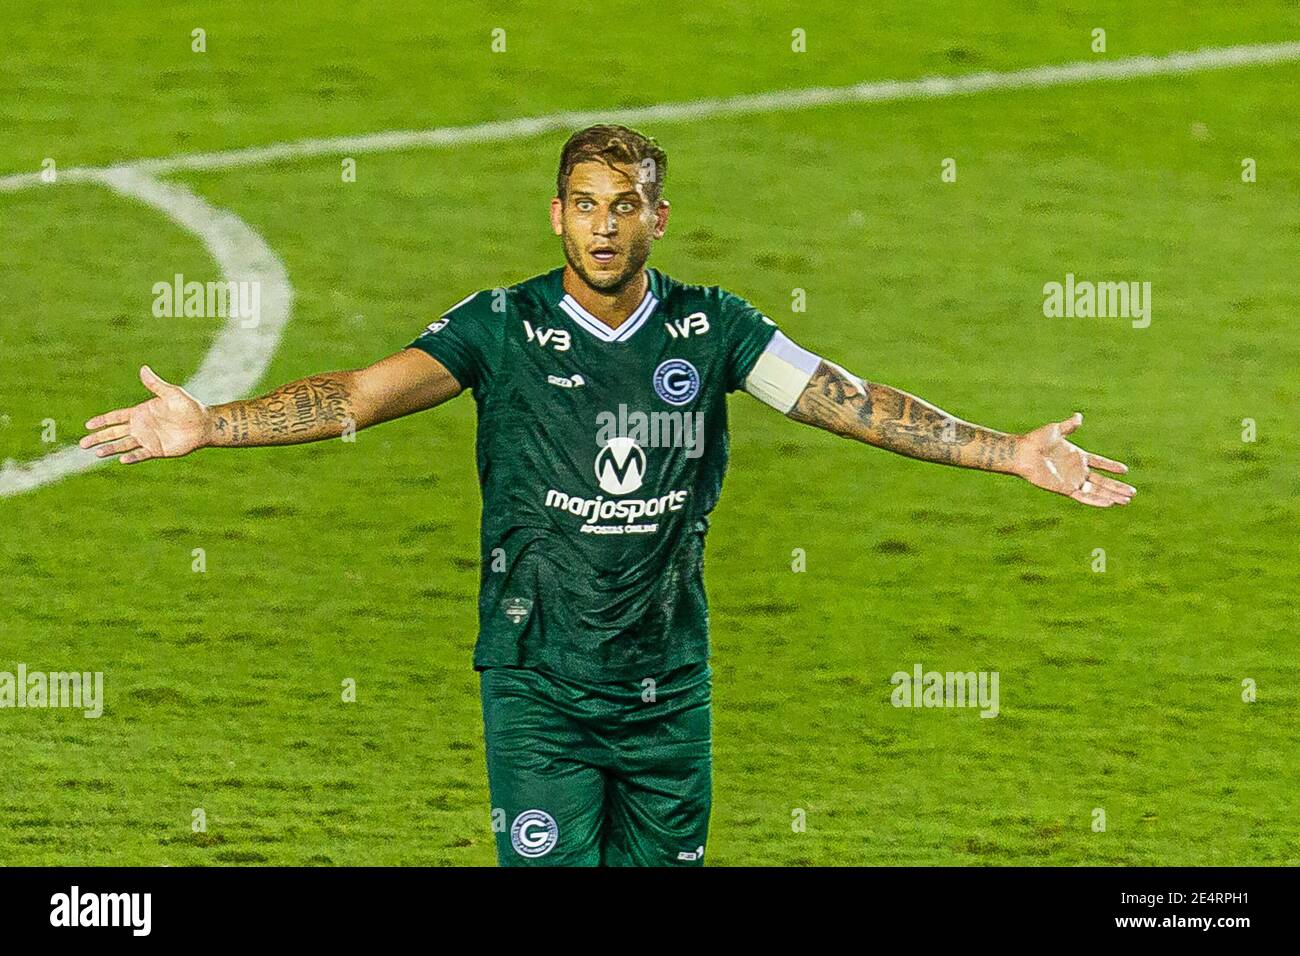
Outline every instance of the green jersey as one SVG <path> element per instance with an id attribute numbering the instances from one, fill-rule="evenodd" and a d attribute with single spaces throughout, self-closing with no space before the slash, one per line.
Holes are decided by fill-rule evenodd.
<path id="1" fill-rule="evenodd" d="M 600 322 L 564 291 L 561 268 L 507 288 L 478 291 L 449 310 L 411 344 L 442 363 L 461 385 L 472 390 L 477 406 L 477 466 L 482 492 L 482 571 L 475 667 L 525 666 L 581 680 L 611 681 L 650 676 L 708 659 L 707 606 L 702 577 L 704 540 L 728 462 L 726 393 L 740 388 L 777 328 L 745 300 L 716 287 L 685 285 L 649 268 L 648 290 L 636 310 L 615 330 Z"/>

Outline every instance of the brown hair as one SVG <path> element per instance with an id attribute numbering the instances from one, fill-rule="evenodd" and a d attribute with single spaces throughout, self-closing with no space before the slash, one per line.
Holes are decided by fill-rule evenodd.
<path id="1" fill-rule="evenodd" d="M 630 165 L 638 167 L 640 181 L 647 185 L 646 199 L 653 204 L 657 204 L 662 194 L 667 168 L 667 155 L 655 140 L 625 126 L 600 123 L 572 133 L 562 149 L 557 177 L 557 196 L 565 198 L 568 179 L 574 167 L 580 163 L 590 161 L 600 161 L 610 165 Z"/>

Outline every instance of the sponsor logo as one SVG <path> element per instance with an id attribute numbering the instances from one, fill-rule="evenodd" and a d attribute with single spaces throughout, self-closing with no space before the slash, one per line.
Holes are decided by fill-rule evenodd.
<path id="1" fill-rule="evenodd" d="M 515 819 L 511 828 L 511 842 L 514 849 L 520 856 L 532 859 L 544 856 L 552 850 L 558 841 L 558 827 L 553 817 L 542 809 L 532 809 L 521 812 Z"/>
<path id="2" fill-rule="evenodd" d="M 529 321 L 524 320 L 524 324 L 528 342 L 535 342 L 542 347 L 550 346 L 558 351 L 568 351 L 571 344 L 571 336 L 567 330 L 557 329 L 534 328 Z"/>
<path id="3" fill-rule="evenodd" d="M 450 319 L 444 317 L 433 322 L 428 325 L 426 331 L 429 333 L 437 333 L 449 323 Z"/>
<path id="4" fill-rule="evenodd" d="M 641 488 L 646 468 L 646 456 L 639 444 L 630 437 L 616 437 L 610 439 L 598 452 L 595 459 L 595 472 L 600 489 L 610 494 L 623 495 L 631 493 Z"/>
<path id="5" fill-rule="evenodd" d="M 701 860 L 704 855 L 704 848 L 702 845 L 697 847 L 694 851 L 682 851 L 677 854 L 678 861 L 686 861 L 691 862 Z"/>
<path id="6" fill-rule="evenodd" d="M 697 336 L 706 334 L 710 327 L 707 316 L 702 312 L 696 312 L 682 319 L 665 322 L 665 328 L 673 338 L 688 338 L 693 334 Z"/>
<path id="7" fill-rule="evenodd" d="M 700 390 L 700 377 L 694 366 L 685 359 L 667 359 L 656 368 L 652 379 L 655 390 L 659 397 L 670 404 L 679 406 L 688 403 L 697 396 Z"/>
<path id="8" fill-rule="evenodd" d="M 657 531 L 658 523 L 637 524 L 642 517 L 654 517 L 683 509 L 688 496 L 688 490 L 676 490 L 654 498 L 609 500 L 600 495 L 593 498 L 572 496 L 551 488 L 547 493 L 545 505 L 584 518 L 586 522 L 581 529 L 584 533 L 608 534 L 649 533 Z M 596 522 L 613 519 L 623 524 L 601 525 Z"/>
<path id="9" fill-rule="evenodd" d="M 657 522 L 641 523 L 641 519 L 654 517 L 682 510 L 690 493 L 686 490 L 674 490 L 656 497 L 607 499 L 602 494 L 592 498 L 568 494 L 552 488 L 547 491 L 545 505 L 585 519 L 580 531 L 592 534 L 618 534 L 655 533 L 659 526 Z M 596 479 L 601 489 L 611 495 L 623 496 L 639 490 L 643 484 L 647 464 L 646 453 L 635 440 L 625 437 L 616 437 L 609 440 L 597 453 L 594 465 Z"/>
<path id="10" fill-rule="evenodd" d="M 547 375 L 547 383 L 566 388 L 574 388 L 583 386 L 586 382 L 580 374 L 575 374 L 569 377 L 553 375 Z"/>
<path id="11" fill-rule="evenodd" d="M 514 624 L 518 625 L 530 612 L 533 602 L 529 599 L 518 597 L 513 597 L 502 600 L 502 609 L 507 618 Z"/>

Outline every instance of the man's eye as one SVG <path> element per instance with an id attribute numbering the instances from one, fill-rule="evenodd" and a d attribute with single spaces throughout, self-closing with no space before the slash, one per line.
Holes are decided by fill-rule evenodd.
<path id="1" fill-rule="evenodd" d="M 634 204 L 625 201 L 617 204 L 616 209 L 619 213 L 624 214 L 631 213 L 635 208 Z"/>
<path id="2" fill-rule="evenodd" d="M 594 208 L 594 204 L 587 200 L 579 200 L 577 203 L 577 208 L 581 211 L 586 212 Z"/>

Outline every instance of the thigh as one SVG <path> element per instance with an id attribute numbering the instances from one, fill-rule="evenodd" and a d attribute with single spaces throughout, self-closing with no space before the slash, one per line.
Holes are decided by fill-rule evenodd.
<path id="1" fill-rule="evenodd" d="M 548 699 L 545 679 L 535 672 L 521 669 L 492 667 L 481 671 L 480 682 L 493 826 L 500 866 L 590 866 L 599 865 L 606 780 L 602 770 L 585 759 L 585 741 L 582 729 Z"/>
<path id="2" fill-rule="evenodd" d="M 606 865 L 651 866 L 701 865 L 704 859 L 711 805 L 711 711 L 708 669 L 690 674 L 683 687 L 675 690 L 667 679 L 656 689 L 664 706 L 660 712 L 653 705 L 638 712 L 637 719 L 628 721 L 626 732 L 620 735 L 617 759 L 611 763 L 606 795 L 608 824 L 602 845 L 602 860 Z"/>

